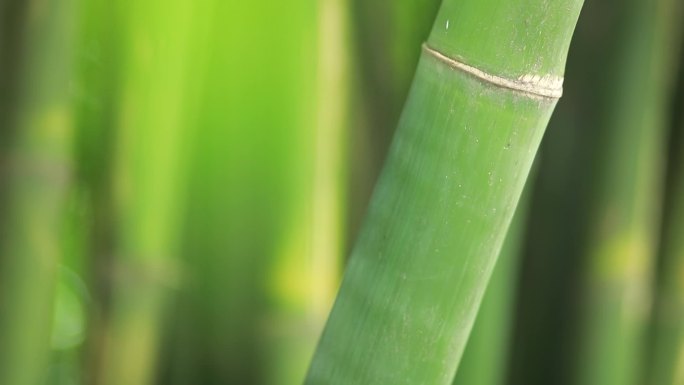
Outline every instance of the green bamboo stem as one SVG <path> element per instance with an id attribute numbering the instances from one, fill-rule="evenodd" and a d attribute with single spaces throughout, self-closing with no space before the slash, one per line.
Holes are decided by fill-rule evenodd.
<path id="1" fill-rule="evenodd" d="M 494 1 L 448 1 L 443 3 L 417 70 L 416 76 L 386 163 L 331 314 L 308 373 L 307 384 L 451 384 L 483 294 L 541 138 L 556 102 L 558 77 L 562 77 L 569 43 L 582 2 Z"/>
<path id="2" fill-rule="evenodd" d="M 2 86 L 3 123 L 0 138 L 0 182 L 2 197 L 2 217 L 0 247 L 0 355 L 0 384 L 33 385 L 44 381 L 49 354 L 54 293 L 61 254 L 60 227 L 69 190 L 72 170 L 72 121 L 68 86 L 71 73 L 72 31 L 71 27 L 74 17 L 74 4 L 69 1 L 36 0 L 22 4 L 4 1 L 0 9 L 3 29 L 1 37 L 3 63 Z"/>
<path id="3" fill-rule="evenodd" d="M 653 385 L 671 385 L 684 383 L 684 286 L 681 278 L 684 274 L 684 210 L 684 168 L 681 155 L 684 154 L 684 135 L 680 134 L 677 155 L 673 159 L 679 160 L 673 167 L 674 174 L 670 179 L 672 185 L 668 192 L 667 208 L 663 239 L 660 273 L 658 276 L 657 293 L 655 304 L 653 326 L 652 353 L 649 359 L 649 365 L 646 383 Z M 679 132 L 684 132 L 680 125 Z"/>
<path id="4" fill-rule="evenodd" d="M 530 186 L 526 186 L 519 203 L 485 293 L 459 367 L 452 385 L 467 384 L 490 385 L 499 385 L 505 383 L 506 378 L 514 310 L 518 272 L 521 258 L 529 202 Z"/>
<path id="5" fill-rule="evenodd" d="M 95 382 L 99 384 L 118 384 L 145 385 L 154 382 L 158 349 L 159 330 L 170 288 L 175 284 L 178 247 L 178 236 L 181 195 L 180 185 L 183 175 L 185 130 L 193 104 L 189 94 L 192 33 L 198 25 L 193 17 L 196 8 L 185 2 L 151 1 L 127 5 L 123 4 L 114 10 L 121 14 L 120 40 L 122 45 L 121 82 L 114 140 L 114 150 L 110 176 L 113 238 L 112 259 L 110 270 L 111 307 L 103 328 L 101 349 Z"/>
<path id="6" fill-rule="evenodd" d="M 300 384 L 303 380 L 317 342 L 334 299 L 335 291 L 339 284 L 341 260 L 340 252 L 344 241 L 343 218 L 345 184 L 344 159 L 346 151 L 346 130 L 348 118 L 348 68 L 349 53 L 347 9 L 348 0 L 324 0 L 318 2 L 317 33 L 316 100 L 308 114 L 316 116 L 311 125 L 303 125 L 298 128 L 313 139 L 313 143 L 305 138 L 301 149 L 312 154 L 310 159 L 294 166 L 306 174 L 305 189 L 291 198 L 300 209 L 287 216 L 294 222 L 292 226 L 287 225 L 279 231 L 284 233 L 282 249 L 278 251 L 271 273 L 270 297 L 275 299 L 269 317 L 286 326 L 273 335 L 269 350 L 272 355 L 266 370 L 266 384 L 281 385 Z"/>
<path id="7" fill-rule="evenodd" d="M 82 245 L 88 258 L 84 261 L 81 271 L 91 298 L 87 307 L 87 331 L 81 354 L 80 370 L 84 383 L 91 384 L 97 383 L 102 368 L 107 321 L 111 303 L 111 268 L 114 258 L 115 230 L 112 171 L 116 137 L 121 103 L 123 53 L 125 52 L 122 33 L 124 29 L 122 7 L 117 3 L 104 0 L 93 0 L 81 4 L 79 15 L 75 91 L 77 176 L 79 184 L 83 191 L 82 201 L 87 215 L 82 224 L 86 228 L 87 236 Z"/>
<path id="8" fill-rule="evenodd" d="M 606 63 L 606 93 L 600 102 L 604 110 L 598 122 L 603 130 L 600 151 L 592 225 L 587 254 L 588 263 L 584 278 L 583 315 L 580 325 L 577 383 L 584 385 L 638 384 L 643 374 L 645 334 L 651 299 L 650 288 L 657 242 L 663 167 L 662 157 L 671 71 L 673 57 L 670 43 L 676 23 L 674 8 L 677 2 L 669 0 L 620 2 L 617 27 L 613 29 L 610 41 L 618 44 L 601 61 Z"/>
<path id="9" fill-rule="evenodd" d="M 89 255 L 87 248 L 90 227 L 88 217 L 89 211 L 83 188 L 77 181 L 78 177 L 74 176 L 73 186 L 64 209 L 64 217 L 60 224 L 60 229 L 59 233 L 62 256 L 58 270 L 54 295 L 53 314 L 51 332 L 51 353 L 46 385 L 73 385 L 84 384 L 84 369 L 81 358 L 85 352 L 83 343 L 86 337 L 87 317 L 87 309 L 92 300 L 87 287 L 83 280 L 87 273 L 86 268 Z M 76 132 L 74 136 L 78 136 L 77 124 L 75 124 Z"/>
<path id="10" fill-rule="evenodd" d="M 212 2 L 211 33 L 206 44 L 207 57 L 200 112 L 196 121 L 188 197 L 187 227 L 185 245 L 187 280 L 176 329 L 183 340 L 171 344 L 177 352 L 164 383 L 242 383 L 287 384 L 301 382 L 337 285 L 343 202 L 346 96 L 346 2 L 301 0 L 278 4 L 216 1 Z M 254 31 L 255 39 L 245 39 L 245 31 Z M 249 41 L 259 41 L 258 50 Z"/>

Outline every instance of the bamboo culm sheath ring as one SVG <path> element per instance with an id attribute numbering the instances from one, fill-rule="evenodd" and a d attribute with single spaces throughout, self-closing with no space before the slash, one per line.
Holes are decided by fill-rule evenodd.
<path id="1" fill-rule="evenodd" d="M 505 88 L 525 94 L 534 97 L 539 97 L 557 99 L 562 96 L 562 91 L 563 77 L 549 75 L 545 76 L 533 75 L 523 75 L 515 79 L 511 79 L 488 73 L 482 70 L 464 63 L 446 55 L 432 48 L 425 43 L 422 47 L 425 53 L 434 57 L 453 68 L 460 70 L 479 79 L 495 86 Z"/>

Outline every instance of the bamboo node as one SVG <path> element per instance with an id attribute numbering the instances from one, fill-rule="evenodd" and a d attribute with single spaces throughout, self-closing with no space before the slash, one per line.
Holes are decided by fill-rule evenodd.
<path id="1" fill-rule="evenodd" d="M 528 74 L 522 75 L 515 79 L 508 78 L 488 73 L 480 69 L 464 63 L 446 55 L 432 48 L 425 43 L 422 47 L 425 53 L 452 67 L 493 85 L 522 93 L 530 96 L 557 99 L 562 96 L 562 92 L 563 78 L 555 75 L 538 75 Z"/>

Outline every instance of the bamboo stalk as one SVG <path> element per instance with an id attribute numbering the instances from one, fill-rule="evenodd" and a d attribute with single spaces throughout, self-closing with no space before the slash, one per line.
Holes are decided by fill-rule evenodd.
<path id="1" fill-rule="evenodd" d="M 542 135 L 557 99 L 569 43 L 582 2 L 492 1 L 445 1 L 440 11 L 418 67 L 417 73 L 386 163 L 343 280 L 342 286 L 309 371 L 306 384 L 414 384 L 418 383 L 449 384 L 454 375 L 485 288 Z"/>
<path id="2" fill-rule="evenodd" d="M 0 384 L 33 385 L 45 380 L 50 343 L 52 312 L 59 263 L 62 253 L 60 231 L 72 173 L 72 131 L 69 90 L 68 86 L 71 73 L 72 32 L 71 25 L 74 18 L 74 3 L 67 1 L 36 0 L 28 2 L 3 2 L 0 9 L 2 20 L 1 45 L 2 75 L 2 130 L 0 134 L 0 170 L 2 201 L 2 217 L 0 247 L 0 355 Z"/>
<path id="3" fill-rule="evenodd" d="M 612 29 L 610 42 L 618 43 L 602 61 L 606 62 L 606 93 L 600 102 L 604 109 L 598 123 L 603 130 L 599 150 L 599 170 L 597 176 L 592 225 L 587 255 L 589 259 L 584 278 L 583 314 L 580 325 L 577 383 L 585 385 L 636 384 L 642 379 L 646 330 L 651 299 L 650 288 L 657 244 L 663 165 L 664 134 L 673 60 L 671 45 L 676 20 L 673 6 L 678 2 L 667 0 L 620 2 L 621 13 L 617 14 L 617 27 Z"/>
<path id="4" fill-rule="evenodd" d="M 87 327 L 84 345 L 81 349 L 79 366 L 82 382 L 88 384 L 96 384 L 104 363 L 103 356 L 108 316 L 111 310 L 112 267 L 116 239 L 112 182 L 112 171 L 119 112 L 121 108 L 122 71 L 124 46 L 122 33 L 124 29 L 122 7 L 117 3 L 99 0 L 81 3 L 79 21 L 75 89 L 76 137 L 77 179 L 83 191 L 82 202 L 86 210 L 83 226 L 87 228 L 87 236 L 82 245 L 87 256 L 81 269 L 83 279 L 91 297 L 86 310 Z"/>
<path id="5" fill-rule="evenodd" d="M 204 73 L 208 80 L 201 89 L 202 100 L 193 147 L 185 245 L 187 284 L 172 338 L 182 334 L 182 341 L 169 343 L 177 350 L 164 383 L 260 383 L 285 384 L 301 382 L 337 285 L 342 220 L 346 108 L 346 2 L 302 0 L 275 5 L 263 3 L 214 2 L 209 23 L 213 27 L 205 48 L 208 53 Z M 255 31 L 256 38 L 245 39 L 244 31 Z M 249 42 L 259 41 L 259 50 Z"/>
<path id="6" fill-rule="evenodd" d="M 677 161 L 672 166 L 672 176 L 667 180 L 671 183 L 668 189 L 668 196 L 667 200 L 661 251 L 661 260 L 656 288 L 657 292 L 655 301 L 654 318 L 652 322 L 652 344 L 646 383 L 653 385 L 672 385 L 684 382 L 684 291 L 681 278 L 684 273 L 684 220 L 684 165 L 682 155 L 684 151 L 684 131 L 680 120 L 679 125 L 679 143 L 671 148 L 676 149 L 676 153 L 670 159 Z"/>
<path id="7" fill-rule="evenodd" d="M 292 165 L 306 174 L 305 189 L 291 198 L 300 210 L 289 215 L 294 224 L 278 230 L 284 233 L 282 251 L 278 251 L 270 275 L 272 282 L 269 296 L 275 300 L 268 317 L 285 326 L 276 331 L 268 343 L 271 356 L 268 361 L 265 384 L 300 384 L 303 380 L 309 363 L 333 301 L 335 291 L 339 284 L 342 246 L 344 242 L 345 171 L 344 162 L 346 152 L 348 112 L 348 63 L 350 50 L 348 39 L 348 0 L 324 0 L 318 2 L 317 29 L 316 99 L 307 114 L 316 115 L 312 124 L 298 127 L 303 133 L 302 150 L 312 154 L 308 160 Z M 312 143 L 307 136 L 314 138 Z"/>
<path id="8" fill-rule="evenodd" d="M 527 185 L 515 213 L 485 293 L 459 367 L 452 385 L 467 384 L 492 385 L 502 384 L 506 382 L 511 335 L 517 283 L 528 210 L 530 190 L 531 186 Z"/>
<path id="9" fill-rule="evenodd" d="M 107 316 L 103 323 L 100 350 L 94 378 L 95 383 L 142 385 L 153 383 L 157 364 L 159 331 L 171 288 L 177 283 L 176 271 L 182 195 L 181 184 L 184 173 L 184 144 L 189 115 L 194 103 L 189 94 L 192 33 L 200 21 L 193 17 L 197 7 L 189 3 L 153 1 L 115 6 L 113 10 L 120 13 L 120 29 L 116 32 L 121 45 L 120 90 L 116 104 L 114 144 L 108 184 L 111 190 L 103 192 L 112 210 L 110 228 L 113 233 L 112 257 L 108 267 L 111 301 Z"/>
<path id="10" fill-rule="evenodd" d="M 82 361 L 87 325 L 87 311 L 92 299 L 84 280 L 89 254 L 86 246 L 90 243 L 86 240 L 90 235 L 89 209 L 83 187 L 79 182 L 77 175 L 74 175 L 73 184 L 64 209 L 64 217 L 60 224 L 59 234 L 62 257 L 59 265 L 54 293 L 53 312 L 50 343 L 51 351 L 45 385 L 76 385 L 85 383 Z M 77 124 L 75 124 L 76 132 L 74 136 L 78 136 Z"/>
<path id="11" fill-rule="evenodd" d="M 656 312 L 654 346 L 654 352 L 650 361 L 649 376 L 648 383 L 653 385 L 678 384 L 684 381 L 684 320 L 684 298 L 681 277 L 684 271 L 684 245 L 681 235 L 684 230 L 684 205 L 682 201 L 684 194 L 684 177 L 682 173 L 683 167 L 679 167 L 679 172 L 674 180 L 676 184 L 673 189 L 671 206 L 668 206 L 670 220 L 667 223 L 665 230 L 665 241 L 663 259 L 662 273 L 659 278 L 658 293 L 656 304 Z"/>

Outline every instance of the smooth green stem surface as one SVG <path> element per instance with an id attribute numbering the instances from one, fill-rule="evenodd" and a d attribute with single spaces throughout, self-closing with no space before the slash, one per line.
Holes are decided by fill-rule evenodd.
<path id="1" fill-rule="evenodd" d="M 511 334 L 513 329 L 514 309 L 519 268 L 526 225 L 527 211 L 529 205 L 530 185 L 525 190 L 517 208 L 478 312 L 459 367 L 452 385 L 466 385 L 470 384 L 487 385 L 497 385 L 504 384 L 506 380 Z"/>
<path id="2" fill-rule="evenodd" d="M 411 91 L 363 226 L 356 243 L 340 290 L 308 374 L 306 384 L 448 384 L 452 381 L 488 280 L 499 252 L 543 133 L 557 100 L 510 89 L 486 77 L 457 68 L 427 48 L 420 61 Z M 497 78 L 512 80 L 562 76 L 568 46 L 582 1 L 565 2 L 546 7 L 547 1 L 451 1 L 444 2 L 427 45 Z M 458 33 L 471 28 L 482 31 L 484 43 L 477 48 L 459 41 Z M 511 14 L 491 16 L 491 10 L 517 10 Z M 511 30 L 517 33 L 500 34 Z"/>

